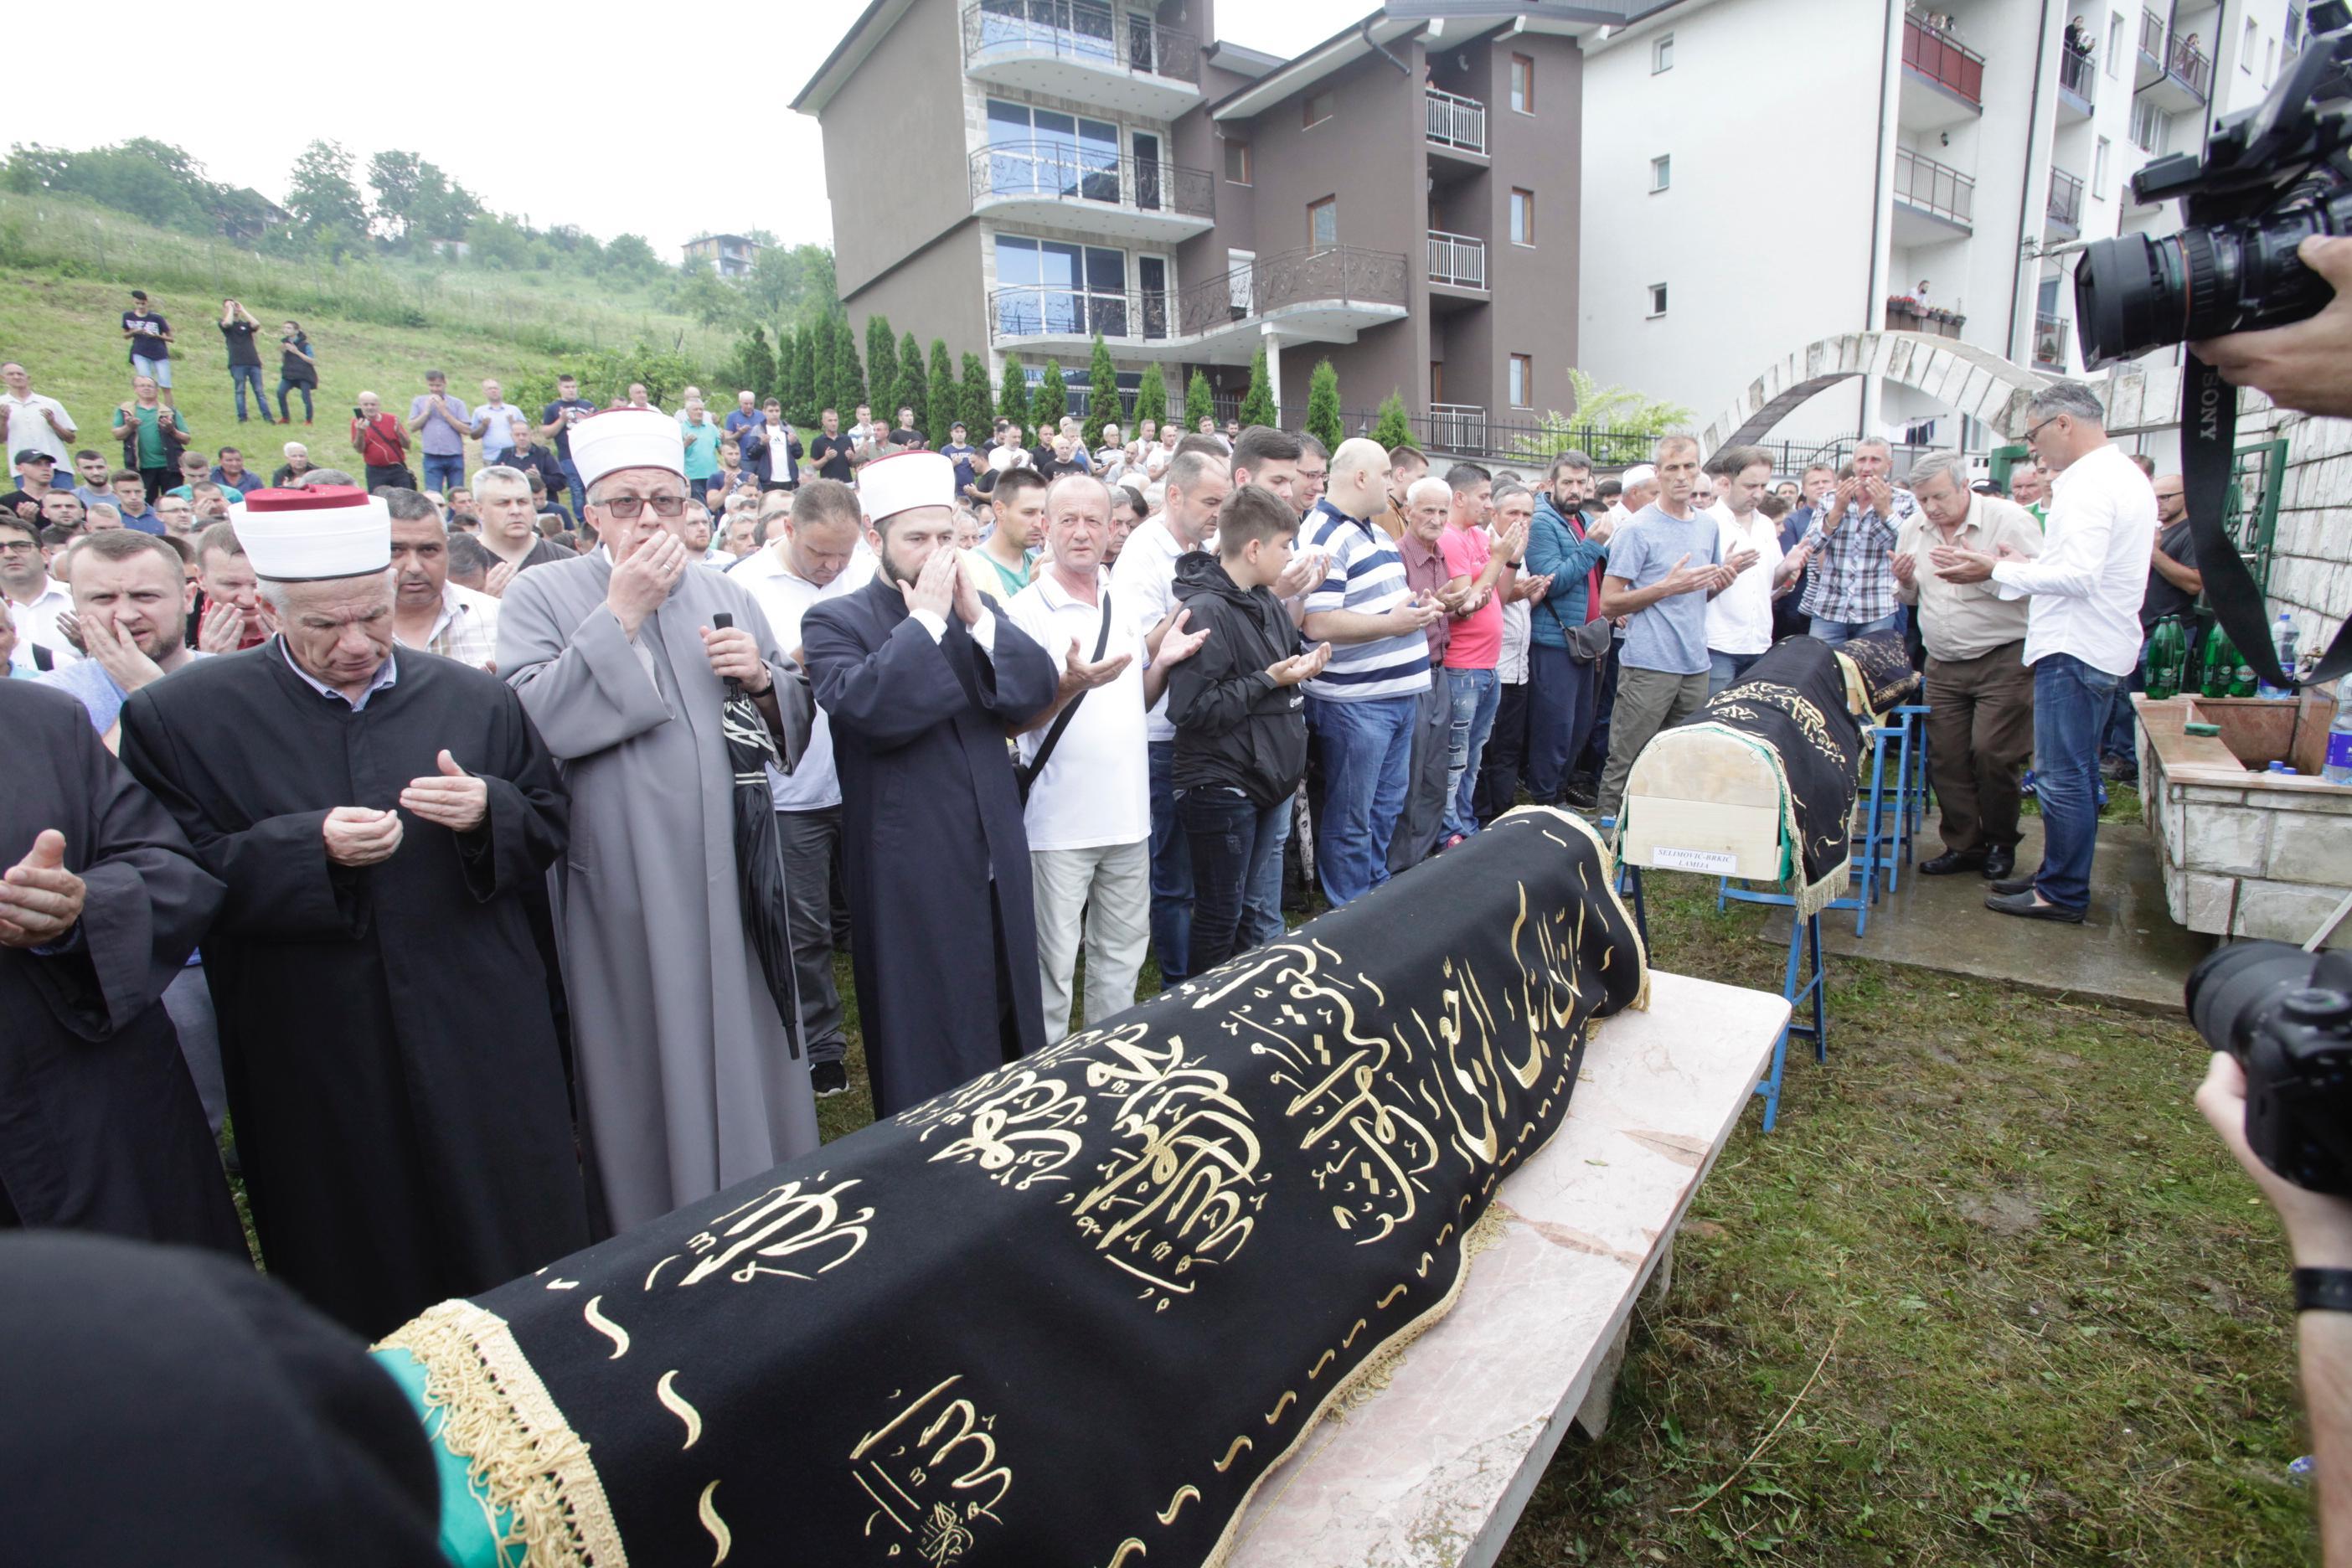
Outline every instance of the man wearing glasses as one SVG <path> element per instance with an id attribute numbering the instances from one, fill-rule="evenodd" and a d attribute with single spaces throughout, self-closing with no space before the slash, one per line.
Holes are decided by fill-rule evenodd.
<path id="1" fill-rule="evenodd" d="M 689 570 L 683 438 L 674 419 L 658 410 L 621 409 L 581 419 L 571 427 L 571 452 L 586 488 L 585 517 L 603 543 L 595 552 L 517 575 L 501 600 L 496 662 L 562 767 L 572 795 L 571 847 L 562 871 L 561 930 L 582 1126 L 613 1231 L 641 1224 L 817 1147 L 814 1100 L 806 1064 L 792 1060 L 786 1026 L 767 989 L 740 903 L 732 824 L 734 773 L 720 721 L 730 679 L 753 698 L 789 768 L 809 742 L 814 712 L 805 679 L 775 641 L 756 599 L 740 584 L 718 572 Z"/>

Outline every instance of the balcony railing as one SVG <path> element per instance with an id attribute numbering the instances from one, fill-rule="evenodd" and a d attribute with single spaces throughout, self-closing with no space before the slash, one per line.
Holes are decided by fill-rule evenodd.
<path id="1" fill-rule="evenodd" d="M 2062 90 L 2080 100 L 2086 110 L 2095 103 L 2096 68 L 2092 56 L 2062 49 L 2060 81 Z"/>
<path id="2" fill-rule="evenodd" d="M 2033 355 L 2036 365 L 2062 368 L 2066 364 L 2066 339 L 2070 325 L 2067 318 L 2051 313 L 2037 311 L 2033 342 Z"/>
<path id="3" fill-rule="evenodd" d="M 1427 409 L 1426 437 L 1432 446 L 1451 452 L 1485 451 L 1486 444 L 1486 411 L 1484 406 L 1432 403 Z"/>
<path id="4" fill-rule="evenodd" d="M 1897 148 L 1895 195 L 1896 200 L 1913 207 L 1964 225 L 1972 224 L 1973 180 L 1958 171 L 1906 148 Z"/>
<path id="5" fill-rule="evenodd" d="M 1429 282 L 1480 290 L 1487 289 L 1486 243 L 1482 238 L 1431 229 L 1427 235 Z"/>
<path id="6" fill-rule="evenodd" d="M 1903 64 L 1958 95 L 1970 103 L 1980 105 L 1984 58 L 1961 45 L 1948 34 L 1908 14 L 1904 23 Z"/>
<path id="7" fill-rule="evenodd" d="M 2211 87 L 2212 64 L 2194 44 L 2184 38 L 2174 37 L 2166 54 L 2166 74 L 2184 87 L 2201 101 L 2209 100 Z"/>
<path id="8" fill-rule="evenodd" d="M 2047 209 L 2048 219 L 2075 229 L 2080 229 L 2084 183 L 2080 178 L 2063 170 L 2053 168 Z"/>
<path id="9" fill-rule="evenodd" d="M 1426 89 L 1426 139 L 1432 143 L 1482 155 L 1486 152 L 1486 106 L 1478 100 L 1432 89 Z"/>
<path id="10" fill-rule="evenodd" d="M 989 198 L 1039 196 L 1204 218 L 1213 217 L 1213 179 L 1207 171 L 1124 156 L 1108 149 L 1058 142 L 1028 142 L 994 144 L 978 150 L 970 158 L 971 192 L 975 202 Z"/>
<path id="11" fill-rule="evenodd" d="M 2139 55 L 2147 61 L 2160 66 L 2165 59 L 2166 16 L 2154 7 L 2144 7 L 2139 28 L 2137 46 Z"/>
<path id="12" fill-rule="evenodd" d="M 1082 339 L 1099 334 L 1108 340 L 1158 341 L 1171 336 L 1179 301 L 1167 290 L 1107 290 L 1050 286 L 1004 286 L 990 294 L 991 331 L 997 337 L 1065 336 Z"/>
<path id="13" fill-rule="evenodd" d="M 993 53 L 1044 52 L 1099 66 L 1192 82 L 1199 79 L 1199 43 L 1197 37 L 1136 16 L 1076 0 L 980 0 L 963 11 L 966 63 L 980 61 Z"/>
<path id="14" fill-rule="evenodd" d="M 1098 331 L 1107 339 L 1150 342 L 1178 336 L 1195 336 L 1300 302 L 1328 300 L 1403 309 L 1407 302 L 1406 257 L 1346 246 L 1279 253 L 1174 290 L 1105 290 L 1069 286 L 1007 285 L 991 292 L 991 330 L 996 337 L 1066 336 L 1084 339 Z"/>

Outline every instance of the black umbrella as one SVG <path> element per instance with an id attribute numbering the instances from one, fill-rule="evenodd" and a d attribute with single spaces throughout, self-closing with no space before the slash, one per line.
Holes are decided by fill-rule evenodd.
<path id="1" fill-rule="evenodd" d="M 776 743 L 754 700 L 730 677 L 721 717 L 733 775 L 734 835 L 742 915 L 758 952 L 767 986 L 788 1026 L 793 1058 L 803 1057 L 801 1016 L 790 930 L 785 876 L 767 768 L 783 766 Z M 713 614 L 713 626 L 723 631 L 733 625 L 730 614 Z"/>

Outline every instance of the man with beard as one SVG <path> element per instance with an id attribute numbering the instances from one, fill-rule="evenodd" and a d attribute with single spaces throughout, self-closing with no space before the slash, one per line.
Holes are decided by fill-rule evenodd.
<path id="1" fill-rule="evenodd" d="M 723 724 L 730 679 L 754 700 L 788 769 L 796 767 L 811 735 L 809 689 L 750 594 L 722 573 L 697 569 L 681 538 L 688 506 L 683 440 L 675 419 L 658 410 L 629 408 L 601 413 L 572 425 L 572 448 L 601 550 L 520 575 L 501 600 L 497 662 L 563 767 L 573 802 L 574 851 L 565 858 L 561 887 L 562 952 L 584 1138 L 613 1229 L 633 1227 L 815 1148 L 818 1140 L 809 1075 L 767 984 L 741 904 L 734 829 L 735 772 Z"/>
<path id="2" fill-rule="evenodd" d="M 71 663 L 80 657 L 58 631 L 58 616 L 71 613 L 72 604 L 68 585 L 54 576 L 40 550 L 37 525 L 10 514 L 0 515 L 0 595 L 14 622 L 18 639 L 10 661 L 20 673 Z M 46 650 L 52 665 L 39 664 L 35 649 Z"/>
<path id="3" fill-rule="evenodd" d="M 76 543 L 72 559 L 74 611 L 89 657 L 40 678 L 81 700 L 108 750 L 119 749 L 118 715 L 129 695 L 186 666 L 196 655 L 184 643 L 189 595 L 180 557 L 171 546 L 152 536 L 124 530 L 96 534 Z M 217 651 L 234 651 L 236 626 L 234 611 L 225 608 L 203 627 Z"/>
<path id="4" fill-rule="evenodd" d="M 890 1116 L 1045 1044 L 1027 837 L 1005 739 L 1051 702 L 1057 689 L 1056 662 L 982 597 L 953 545 L 953 464 L 936 452 L 907 450 L 866 465 L 860 489 L 880 570 L 864 589 L 810 608 L 802 633 L 818 702 L 829 715 L 843 795 L 846 878 L 861 1022 L 877 1115 Z"/>
<path id="5" fill-rule="evenodd" d="M 388 486 L 375 493 L 385 502 L 389 512 L 392 563 L 395 583 L 393 636 L 400 645 L 449 657 L 495 674 L 499 599 L 448 581 L 448 537 L 446 524 L 429 499 L 412 489 Z"/>
<path id="6" fill-rule="evenodd" d="M 387 510 L 352 488 L 256 492 L 236 525 L 285 630 L 262 648 L 199 663 L 132 695 L 122 715 L 124 762 L 175 817 L 227 896 L 204 943 L 247 1192 L 268 1269 L 361 1334 L 378 1335 L 440 1300 L 486 1289 L 583 1246 L 589 1233 L 559 1047 L 527 906 L 566 843 L 566 807 L 554 765 L 514 697 L 493 678 L 457 663 L 395 650 Z"/>

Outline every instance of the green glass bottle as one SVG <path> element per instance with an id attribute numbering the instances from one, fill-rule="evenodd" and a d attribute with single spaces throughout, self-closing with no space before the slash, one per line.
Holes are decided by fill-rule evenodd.
<path id="1" fill-rule="evenodd" d="M 2259 684 L 2253 668 L 2233 647 L 2232 650 L 2233 667 L 2228 693 L 2234 698 L 2251 698 L 2258 695 Z"/>
<path id="2" fill-rule="evenodd" d="M 2217 623 L 2210 628 L 2204 646 L 2203 668 L 2200 689 L 2201 695 L 2210 698 L 2227 697 L 2237 661 L 2235 650 L 2222 627 Z"/>
<path id="3" fill-rule="evenodd" d="M 2177 695 L 2184 647 L 2181 627 L 2177 617 L 2166 616 L 2158 622 L 2150 637 L 2144 661 L 2143 680 L 2145 693 L 2151 701 L 2166 700 Z"/>

